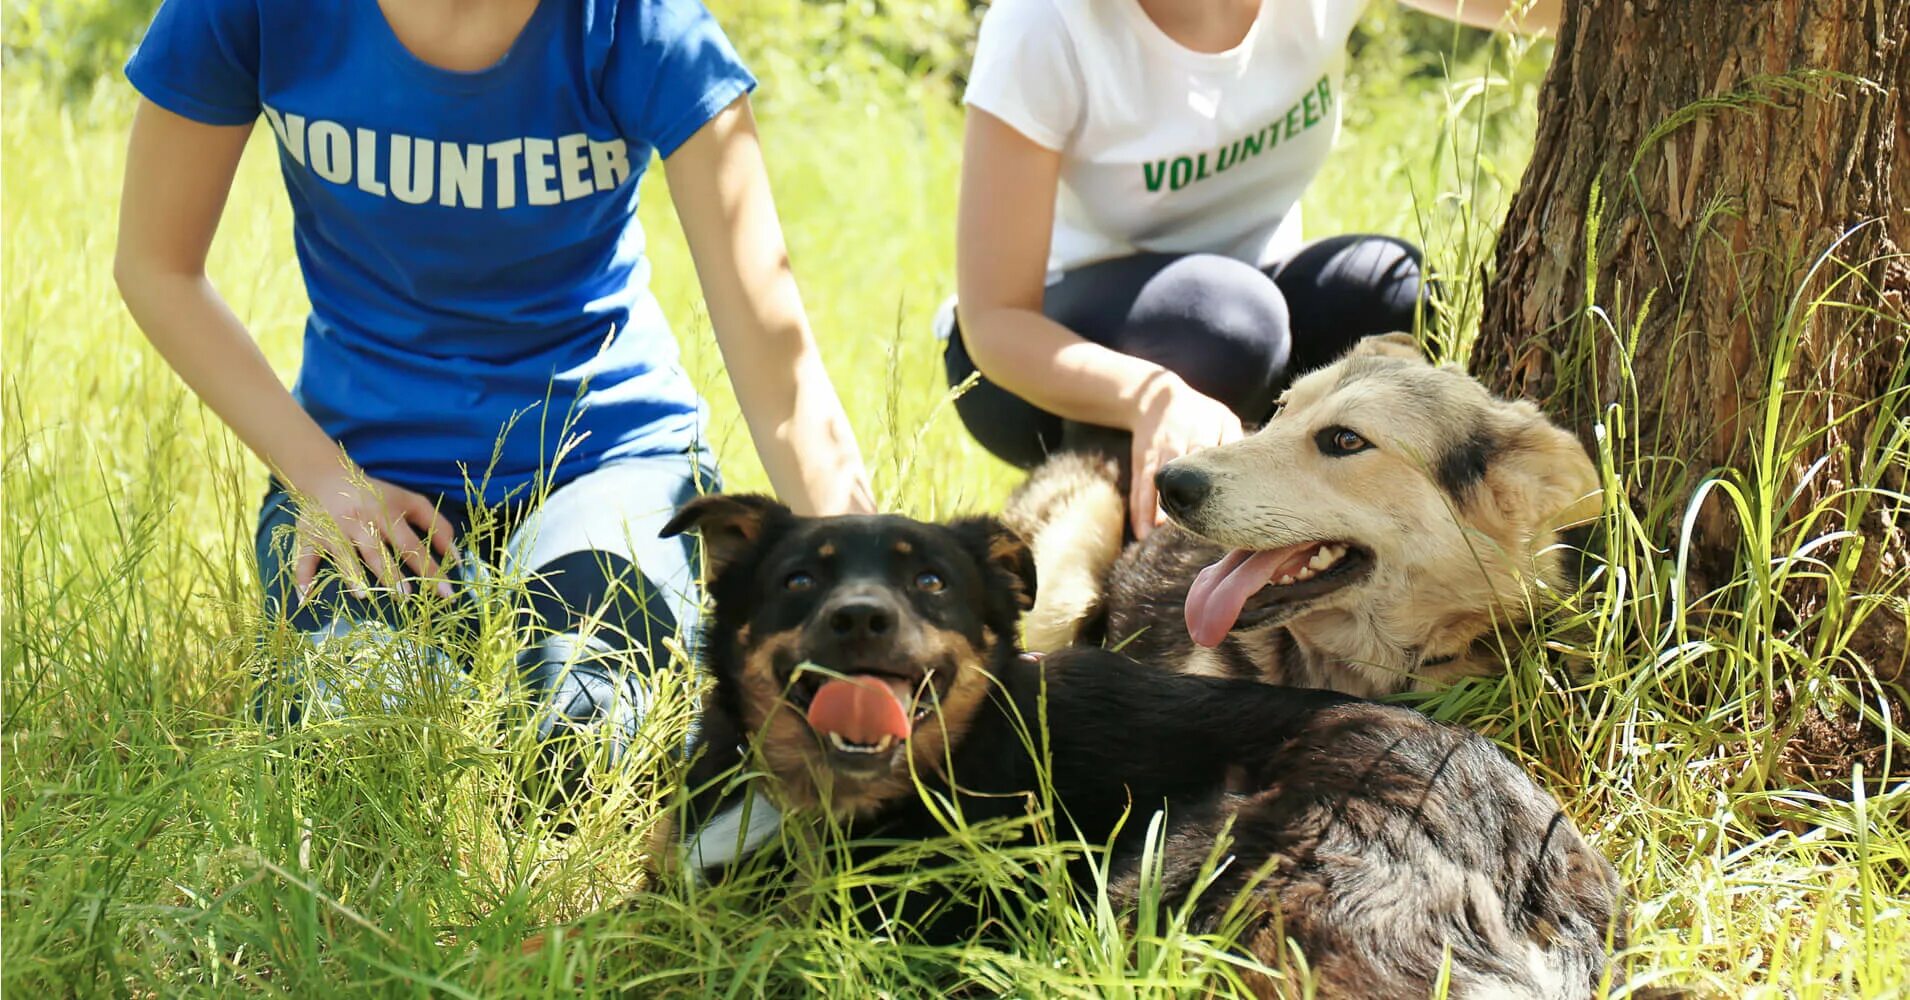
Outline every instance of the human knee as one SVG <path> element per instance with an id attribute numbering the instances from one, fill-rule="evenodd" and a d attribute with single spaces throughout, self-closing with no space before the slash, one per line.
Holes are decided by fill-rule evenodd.
<path id="1" fill-rule="evenodd" d="M 1371 325 L 1385 328 L 1359 331 L 1370 333 L 1410 330 L 1425 281 L 1422 251 L 1411 242 L 1391 236 L 1361 235 L 1341 237 L 1322 249 L 1328 251 L 1317 260 L 1312 275 L 1300 274 L 1295 276 L 1310 283 L 1316 293 L 1355 307 L 1343 310 L 1350 315 L 1374 315 Z"/>
<path id="2" fill-rule="evenodd" d="M 532 707 L 537 740 L 546 741 L 562 735 L 608 726 L 614 742 L 621 746 L 633 735 L 647 708 L 647 694 L 621 653 L 601 638 L 573 633 L 549 635 L 520 651 L 516 661 L 520 678 Z"/>
<path id="3" fill-rule="evenodd" d="M 462 703 L 475 695 L 452 646 L 365 612 L 361 605 L 357 614 L 327 612 L 316 625 L 283 624 L 258 636 L 258 652 L 264 663 L 253 698 L 253 718 L 271 728 L 294 727 L 311 721 L 349 717 L 366 711 L 402 714 L 433 710 L 429 706 Z M 301 616 L 315 606 L 309 603 L 301 609 Z"/>
<path id="4" fill-rule="evenodd" d="M 1360 289 L 1373 289 L 1388 293 L 1395 288 L 1414 292 L 1422 282 L 1423 253 L 1416 245 L 1399 238 L 1387 236 L 1366 236 L 1360 238 L 1335 258 L 1331 269 L 1338 280 Z"/>
<path id="5" fill-rule="evenodd" d="M 650 703 L 649 681 L 673 654 L 671 639 L 678 635 L 679 619 L 694 612 L 676 608 L 664 589 L 654 584 L 623 554 L 592 549 L 557 555 L 533 572 L 528 593 L 535 636 L 517 658 L 520 679 L 532 708 L 537 739 L 542 743 L 591 731 L 607 737 L 610 756 L 619 758 L 634 737 Z"/>
<path id="6" fill-rule="evenodd" d="M 703 488 L 713 488 L 717 481 L 713 466 L 662 459 L 633 459 L 608 464 L 558 488 L 516 528 L 506 545 L 506 563 L 513 573 L 524 572 L 533 624 L 544 633 L 586 630 L 623 650 L 638 646 L 656 650 L 698 615 L 696 550 L 693 538 L 661 538 L 658 534 L 673 511 Z"/>
<path id="7" fill-rule="evenodd" d="M 1252 266 L 1229 257 L 1201 254 L 1184 257 L 1165 267 L 1147 283 L 1136 300 L 1120 349 L 1168 367 L 1196 388 L 1244 413 L 1261 409 L 1261 399 L 1286 368 L 1291 345 L 1289 309 L 1284 297 L 1273 281 Z"/>
<path id="8" fill-rule="evenodd" d="M 660 650 L 679 628 L 679 610 L 665 589 L 645 576 L 630 558 L 621 553 L 590 549 L 555 556 L 532 572 L 528 587 L 528 601 L 537 628 L 546 634 L 587 633 L 593 640 L 617 651 Z"/>
<path id="9" fill-rule="evenodd" d="M 527 804 L 547 809 L 578 796 L 591 786 L 587 775 L 597 768 L 615 768 L 626 761 L 650 706 L 650 692 L 614 649 L 600 639 L 571 633 L 548 636 L 520 651 L 517 662 L 536 766 L 521 777 Z"/>

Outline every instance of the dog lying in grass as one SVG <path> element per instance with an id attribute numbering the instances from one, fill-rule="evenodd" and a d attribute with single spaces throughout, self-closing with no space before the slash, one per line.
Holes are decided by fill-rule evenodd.
<path id="1" fill-rule="evenodd" d="M 934 525 L 892 516 L 804 518 L 760 496 L 710 496 L 686 504 L 665 532 L 700 531 L 713 610 L 704 647 L 713 678 L 688 787 L 709 790 L 690 807 L 689 830 L 725 809 L 722 775 L 752 768 L 782 811 L 827 810 L 859 841 L 918 841 L 946 834 L 945 809 L 957 809 L 968 823 L 1026 815 L 1052 788 L 1057 836 L 1090 847 L 1107 844 L 1114 906 L 1130 910 L 1143 900 L 1139 869 L 1150 816 L 1165 809 L 1160 905 L 1176 908 L 1194 894 L 1217 851 L 1226 861 L 1195 901 L 1196 931 L 1218 928 L 1243 892 L 1247 907 L 1235 941 L 1267 970 L 1251 979 L 1261 996 L 1300 996 L 1288 941 L 1302 953 L 1319 996 L 1426 998 L 1444 976 L 1454 997 L 1592 997 L 1620 928 L 1620 899 L 1613 869 L 1583 841 L 1554 800 L 1487 740 L 1409 711 L 1328 692 L 1169 672 L 1099 648 L 1073 648 L 1034 661 L 1017 648 L 1018 621 L 1037 595 L 1034 560 L 1019 536 L 991 517 Z M 972 939 L 990 916 L 982 903 L 915 892 L 896 906 L 865 910 L 873 930 L 945 942 Z M 1084 860 L 1076 882 L 1092 878 Z"/>
<path id="2" fill-rule="evenodd" d="M 1339 361 L 1297 380 L 1268 424 L 1245 440 L 1178 458 L 1159 471 L 1158 494 L 1172 522 L 1138 543 L 1125 542 L 1127 515 L 1117 462 L 1090 454 L 1063 454 L 1042 467 L 1011 497 L 1004 519 L 1031 541 L 1045 590 L 1025 625 L 1028 648 L 1052 651 L 1073 643 L 1104 644 L 1185 673 L 1246 677 L 1375 697 L 1500 668 L 1490 643 L 1494 627 L 1528 621 L 1533 603 L 1572 583 L 1578 549 L 1560 542 L 1599 514 L 1599 480 L 1579 442 L 1529 404 L 1498 399 L 1459 369 L 1432 366 L 1407 334 L 1367 339 Z"/>

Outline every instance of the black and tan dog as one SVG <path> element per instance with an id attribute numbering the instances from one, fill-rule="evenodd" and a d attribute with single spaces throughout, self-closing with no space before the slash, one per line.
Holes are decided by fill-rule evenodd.
<path id="1" fill-rule="evenodd" d="M 764 791 L 784 810 L 828 809 L 858 838 L 927 839 L 947 832 L 938 812 L 952 802 L 969 822 L 1023 814 L 1039 801 L 1044 757 L 1061 833 L 1087 845 L 1112 844 L 1117 906 L 1137 904 L 1140 846 L 1151 815 L 1165 809 L 1165 905 L 1183 902 L 1219 843 L 1230 858 L 1217 882 L 1200 893 L 1197 917 L 1212 928 L 1235 898 L 1250 893 L 1242 947 L 1271 969 L 1290 968 L 1289 940 L 1304 954 L 1319 996 L 1425 998 L 1444 974 L 1454 997 L 1587 997 L 1595 994 L 1621 919 L 1616 877 L 1546 794 L 1489 741 L 1407 711 L 1327 692 L 1171 673 L 1101 649 L 1074 649 L 1031 661 L 1017 649 L 1018 620 L 1035 595 L 1034 565 L 1022 540 L 991 517 L 931 525 L 894 516 L 809 519 L 758 496 L 711 496 L 683 507 L 666 532 L 701 531 L 714 610 L 704 647 L 716 682 L 707 700 L 692 788 L 746 763 L 767 774 Z M 883 914 L 930 939 L 967 939 L 982 926 L 983 914 L 948 901 L 914 900 L 924 907 Z M 1266 996 L 1302 995 L 1296 981 L 1265 976 L 1254 987 Z M 706 800 L 692 827 L 720 809 Z"/>
<path id="2" fill-rule="evenodd" d="M 1459 368 L 1431 365 L 1406 334 L 1366 339 L 1341 360 L 1296 381 L 1268 425 L 1241 441 L 1178 458 L 1157 476 L 1160 497 L 1173 522 L 1138 543 L 1125 542 L 1126 510 L 1116 462 L 1088 455 L 1062 455 L 1040 468 L 1009 501 L 1005 519 L 1032 542 L 1046 591 L 1026 623 L 1028 646 L 1049 651 L 1072 643 L 1105 644 L 1179 672 L 1245 677 L 1374 697 L 1498 669 L 1494 628 L 1522 624 L 1578 575 L 1577 549 L 1565 544 L 1600 512 L 1598 473 L 1579 442 L 1529 403 L 1496 398 Z"/>

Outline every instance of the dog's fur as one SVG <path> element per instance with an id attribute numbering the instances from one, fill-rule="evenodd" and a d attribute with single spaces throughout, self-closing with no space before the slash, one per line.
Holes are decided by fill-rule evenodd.
<path id="1" fill-rule="evenodd" d="M 1255 978 L 1261 996 L 1299 996 L 1310 977 L 1323 997 L 1428 997 L 1448 962 L 1452 997 L 1588 997 L 1595 992 L 1620 920 L 1615 876 L 1545 793 L 1488 741 L 1403 708 L 1375 705 L 1331 692 L 1170 673 L 1097 648 L 1076 648 L 1036 661 L 1022 656 L 1013 637 L 1036 592 L 1034 562 L 1020 538 L 992 517 L 935 526 L 891 516 L 805 519 L 764 498 L 716 495 L 688 503 L 666 531 L 701 530 L 713 609 L 704 650 L 714 678 L 689 787 L 713 789 L 692 805 L 692 826 L 719 810 L 723 773 L 766 772 L 769 793 L 787 809 L 825 808 L 862 834 L 892 842 L 942 836 L 949 807 L 971 822 L 1024 814 L 1039 803 L 1043 760 L 1055 795 L 1058 834 L 1091 845 L 1112 843 L 1113 903 L 1129 910 L 1140 902 L 1139 858 L 1150 814 L 1166 809 L 1163 906 L 1183 904 L 1217 846 L 1229 859 L 1195 906 L 1200 929 L 1215 929 L 1234 898 L 1247 892 L 1246 928 L 1236 940 L 1266 966 L 1296 974 Z M 802 707 L 820 682 L 806 664 L 845 674 L 880 674 L 906 681 L 916 690 L 914 735 L 884 753 L 844 753 L 810 729 Z M 868 918 L 940 941 L 969 939 L 988 924 L 982 909 L 918 891 L 888 907 L 865 907 Z M 879 608 L 881 632 L 843 628 L 843 608 Z M 1296 970 L 1289 941 L 1305 955 L 1310 974 Z"/>
<path id="2" fill-rule="evenodd" d="M 1581 543 L 1600 506 L 1597 472 L 1578 441 L 1526 402 L 1502 401 L 1457 368 L 1432 366 L 1406 334 L 1364 340 L 1339 362 L 1298 379 L 1267 426 L 1240 442 L 1184 456 L 1162 469 L 1161 482 L 1192 479 L 1206 491 L 1196 505 L 1166 506 L 1173 521 L 1138 543 L 1124 543 L 1127 518 L 1118 462 L 1091 454 L 1062 454 L 1037 470 L 1008 503 L 1006 521 L 1031 540 L 1046 590 L 1025 624 L 1028 648 L 1052 651 L 1075 642 L 1107 645 L 1183 672 L 1242 677 L 1377 696 L 1496 669 L 1493 627 L 1523 623 L 1547 595 L 1572 585 L 1580 568 L 1567 536 Z M 1215 649 L 1202 648 L 1190 638 L 1184 615 L 1188 591 L 1197 574 L 1232 549 L 1267 550 L 1313 541 L 1347 543 L 1366 558 L 1329 586 L 1267 587 L 1251 598 L 1232 632 Z M 1356 455 L 1330 455 L 1320 436 L 1337 428 L 1351 429 L 1372 446 Z"/>

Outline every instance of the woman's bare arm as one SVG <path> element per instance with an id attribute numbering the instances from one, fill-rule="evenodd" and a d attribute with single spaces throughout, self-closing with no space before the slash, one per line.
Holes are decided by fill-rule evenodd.
<path id="1" fill-rule="evenodd" d="M 290 396 L 251 337 L 206 276 L 205 263 L 238 163 L 253 126 L 205 126 L 142 100 L 135 115 L 123 188 L 115 277 L 128 308 L 155 347 L 199 397 L 233 429 L 248 446 L 300 486 L 338 465 L 336 446 Z"/>
<path id="2" fill-rule="evenodd" d="M 964 340 L 974 364 L 994 383 L 1052 413 L 1086 423 L 1123 428 L 1130 426 L 1143 390 L 1171 374 L 1158 365 L 1091 343 L 1041 314 L 1061 154 L 1040 146 L 986 111 L 968 109 L 957 231 L 958 304 Z"/>
<path id="3" fill-rule="evenodd" d="M 208 279 L 204 264 L 252 126 L 215 126 L 194 122 L 142 99 L 135 114 L 124 179 L 114 273 L 121 295 L 143 332 L 194 393 L 295 490 L 324 506 L 344 535 L 303 520 L 297 571 L 301 588 L 310 584 L 322 549 L 353 578 L 362 560 L 386 584 L 406 588 L 386 547 L 420 576 L 437 576 L 438 566 L 411 528 L 423 529 L 441 555 L 452 551 L 452 528 L 420 495 L 367 479 L 290 395 L 250 335 Z"/>
<path id="4" fill-rule="evenodd" d="M 747 98 L 739 98 L 674 151 L 664 164 L 673 204 L 683 227 L 726 366 L 753 441 L 774 489 L 799 513 L 815 515 L 873 511 L 874 504 L 863 459 L 808 324 L 791 266 Z"/>
<path id="5" fill-rule="evenodd" d="M 1157 364 L 1092 343 L 1041 314 L 1061 157 L 988 113 L 971 107 L 967 117 L 957 237 L 958 301 L 963 340 L 976 367 L 994 383 L 1049 412 L 1081 422 L 1130 430 L 1134 439 L 1131 514 L 1136 535 L 1145 535 L 1160 519 L 1152 478 L 1160 465 L 1189 451 L 1240 437 L 1240 420 L 1224 405 L 1192 389 L 1175 373 Z"/>

